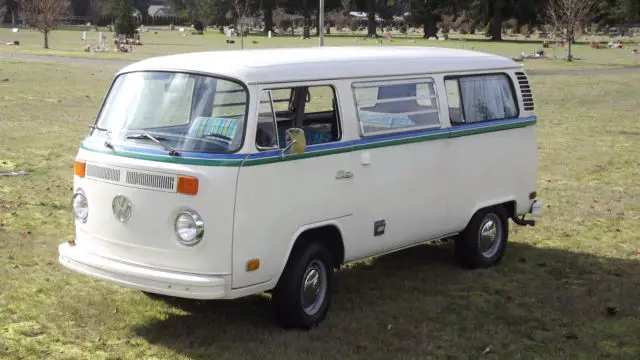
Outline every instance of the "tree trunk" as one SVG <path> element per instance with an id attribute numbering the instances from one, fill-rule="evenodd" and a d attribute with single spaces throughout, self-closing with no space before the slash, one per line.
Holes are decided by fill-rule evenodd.
<path id="1" fill-rule="evenodd" d="M 502 41 L 502 25 L 503 17 L 502 15 L 504 4 L 503 0 L 493 0 L 493 14 L 491 28 L 491 37 L 493 41 Z"/>
<path id="2" fill-rule="evenodd" d="M 310 38 L 310 26 L 311 22 L 310 13 L 309 15 L 308 13 L 304 15 L 303 38 L 306 38 L 304 39 Z"/>
<path id="3" fill-rule="evenodd" d="M 424 38 L 427 39 L 433 37 L 437 38 L 437 31 L 438 33 L 437 24 L 437 17 L 431 13 L 427 13 L 424 18 L 424 24 L 423 22 L 424 32 Z"/>
<path id="4" fill-rule="evenodd" d="M 316 22 L 316 36 L 320 37 L 320 11 L 319 8 L 316 12 L 315 18 Z"/>
<path id="5" fill-rule="evenodd" d="M 376 3 L 375 0 L 367 0 L 368 23 L 368 36 L 373 36 L 377 37 L 377 26 L 375 14 L 376 7 Z"/>
<path id="6" fill-rule="evenodd" d="M 44 47 L 45 49 L 49 49 L 49 31 L 44 31 Z"/>
<path id="7" fill-rule="evenodd" d="M 572 37 L 569 37 L 568 44 L 568 49 L 567 60 L 568 62 L 572 62 L 573 61 L 572 48 Z"/>
<path id="8" fill-rule="evenodd" d="M 13 10 L 11 10 L 11 15 L 12 27 L 15 28 L 16 26 L 15 11 Z"/>
<path id="9" fill-rule="evenodd" d="M 273 9 L 270 7 L 264 10 L 264 21 L 265 25 L 264 32 L 267 33 L 270 31 L 273 31 L 274 24 L 273 21 Z"/>

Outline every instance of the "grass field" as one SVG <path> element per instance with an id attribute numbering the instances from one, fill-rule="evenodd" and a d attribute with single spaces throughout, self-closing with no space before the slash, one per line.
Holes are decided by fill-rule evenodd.
<path id="1" fill-rule="evenodd" d="M 141 293 L 75 275 L 57 263 L 57 244 L 73 236 L 73 220 L 70 209 L 73 156 L 93 117 L 116 67 L 60 64 L 0 59 L 0 171 L 27 170 L 30 175 L 0 178 L 0 359 L 316 359 L 477 358 L 496 359 L 636 359 L 640 357 L 640 241 L 640 127 L 637 95 L 640 91 L 640 73 L 579 76 L 532 76 L 539 118 L 539 197 L 547 203 L 546 213 L 535 228 L 512 227 L 511 244 L 503 263 L 494 269 L 473 271 L 459 269 L 452 261 L 450 246 L 424 246 L 381 258 L 338 273 L 333 306 L 326 322 L 311 332 L 286 332 L 274 326 L 269 299 L 259 296 L 228 302 L 186 302 L 172 305 L 149 298 Z M 52 39 L 54 47 L 64 42 L 57 35 Z"/>
<path id="2" fill-rule="evenodd" d="M 178 53 L 230 49 L 240 49 L 240 39 L 235 37 L 236 44 L 225 44 L 226 37 L 215 31 L 209 31 L 205 36 L 193 36 L 183 37 L 179 32 L 159 31 L 157 35 L 152 32 L 142 34 L 143 46 L 135 47 L 133 53 L 93 53 L 83 51 L 83 47 L 88 44 L 97 44 L 98 32 L 88 32 L 88 43 L 82 43 L 82 33 L 78 31 L 56 31 L 51 34 L 51 49 L 44 50 L 42 36 L 38 31 L 22 30 L 16 34 L 7 29 L 0 28 L 0 41 L 20 40 L 21 46 L 0 46 L 0 52 L 53 55 L 105 59 L 120 59 L 133 61 L 155 56 Z M 624 40 L 626 46 L 622 49 L 592 49 L 584 44 L 574 45 L 574 56 L 580 59 L 569 64 L 561 59 L 566 56 L 566 48 L 545 49 L 548 59 L 526 60 L 524 68 L 532 70 L 601 68 L 631 66 L 640 66 L 640 55 L 631 54 L 630 49 L 639 48 L 638 39 Z M 519 55 L 523 52 L 529 54 L 534 52 L 542 47 L 540 40 L 494 43 L 475 38 L 465 40 L 431 41 L 425 40 L 418 36 L 408 38 L 400 36 L 395 38 L 392 42 L 379 45 L 374 39 L 358 38 L 347 36 L 326 36 L 324 46 L 342 46 L 353 45 L 376 46 L 436 46 L 471 49 L 502 55 L 510 58 Z M 318 46 L 318 38 L 303 40 L 291 37 L 268 38 L 254 35 L 245 39 L 245 48 Z M 104 32 L 105 36 L 110 41 L 113 34 Z M 599 39 L 606 43 L 611 39 Z"/>

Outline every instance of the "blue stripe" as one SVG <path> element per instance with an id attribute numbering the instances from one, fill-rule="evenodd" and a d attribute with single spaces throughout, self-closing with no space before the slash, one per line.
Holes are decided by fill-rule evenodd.
<path id="1" fill-rule="evenodd" d="M 307 146 L 307 152 L 311 152 L 331 150 L 378 143 L 382 143 L 390 141 L 408 139 L 422 136 L 449 133 L 454 137 L 456 133 L 476 129 L 482 129 L 512 124 L 516 124 L 536 120 L 536 115 L 531 117 L 517 118 L 460 125 L 448 128 L 410 131 L 398 134 L 377 136 L 369 138 L 359 139 L 348 141 L 330 143 L 311 145 Z M 239 153 L 231 154 L 211 154 L 205 153 L 183 152 L 181 158 L 190 159 L 223 160 L 262 159 L 281 155 L 281 150 L 277 149 L 251 154 L 243 154 Z M 118 152 L 123 151 L 131 153 L 168 157 L 166 151 L 152 148 L 137 146 L 126 146 L 118 145 L 116 148 Z M 82 144 L 86 146 L 103 146 L 98 141 L 94 141 L 90 138 L 86 138 Z"/>

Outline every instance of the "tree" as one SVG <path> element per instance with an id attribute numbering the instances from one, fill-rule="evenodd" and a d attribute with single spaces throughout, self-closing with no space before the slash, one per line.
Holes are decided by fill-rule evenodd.
<path id="1" fill-rule="evenodd" d="M 277 0 L 262 0 L 260 6 L 262 10 L 263 14 L 264 24 L 264 32 L 267 33 L 274 30 L 273 12 L 277 4 Z"/>
<path id="2" fill-rule="evenodd" d="M 125 34 L 129 38 L 133 38 L 136 29 L 135 20 L 133 14 L 135 8 L 132 0 L 118 0 L 116 11 L 116 15 L 115 28 L 116 34 Z"/>
<path id="3" fill-rule="evenodd" d="M 49 49 L 49 33 L 55 29 L 62 19 L 71 14 L 71 8 L 69 0 L 18 0 L 19 7 L 23 14 L 27 24 L 42 32 L 44 36 L 44 48 Z"/>
<path id="4" fill-rule="evenodd" d="M 6 13 L 10 13 L 11 15 L 12 22 L 12 26 L 16 26 L 15 20 L 15 16 L 18 11 L 18 6 L 19 6 L 16 0 L 0 0 L 0 23 L 3 19 Z"/>
<path id="5" fill-rule="evenodd" d="M 640 0 L 617 0 L 616 3 L 615 13 L 620 20 L 628 22 L 636 22 L 640 20 Z"/>
<path id="6" fill-rule="evenodd" d="M 429 38 L 433 37 L 437 38 L 438 28 L 438 22 L 442 20 L 442 15 L 453 15 L 457 13 L 457 8 L 459 5 L 454 0 L 411 0 L 410 4 L 411 8 L 411 20 L 422 25 L 424 29 L 424 38 Z"/>
<path id="7" fill-rule="evenodd" d="M 151 0 L 135 0 L 133 5 L 135 9 L 137 9 L 142 17 L 147 17 L 149 13 L 148 12 L 151 5 Z"/>
<path id="8" fill-rule="evenodd" d="M 561 35 L 568 42 L 568 50 L 567 61 L 573 61 L 572 48 L 572 44 L 576 37 L 592 18 L 595 14 L 595 8 L 596 0 L 549 0 L 548 13 L 549 18 L 554 28 L 554 32 Z"/>
<path id="9" fill-rule="evenodd" d="M 240 33 L 241 49 L 244 49 L 244 44 L 245 30 L 244 25 L 245 21 L 245 17 L 249 12 L 249 2 L 245 0 L 233 0 L 233 8 L 237 15 L 238 26 Z"/>
<path id="10" fill-rule="evenodd" d="M 180 12 L 189 18 L 189 20 L 195 23 L 200 21 L 204 25 L 210 25 L 214 22 L 218 22 L 222 23 L 227 13 L 233 10 L 233 5 L 232 0 L 169 0 L 168 4 L 175 12 Z"/>
<path id="11" fill-rule="evenodd" d="M 502 41 L 502 33 L 503 11 L 507 4 L 505 0 L 492 0 L 491 3 L 492 8 L 491 9 L 492 20 L 491 25 L 491 40 L 498 41 Z"/>

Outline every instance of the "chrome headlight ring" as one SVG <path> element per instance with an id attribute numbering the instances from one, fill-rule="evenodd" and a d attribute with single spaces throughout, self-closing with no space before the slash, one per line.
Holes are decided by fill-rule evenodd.
<path id="1" fill-rule="evenodd" d="M 197 244 L 202 240 L 205 230 L 203 221 L 199 214 L 194 211 L 185 210 L 180 212 L 176 218 L 174 226 L 176 235 L 181 244 L 187 246 L 193 246 Z"/>
<path id="2" fill-rule="evenodd" d="M 72 198 L 71 204 L 72 208 L 72 212 L 76 220 L 83 222 L 81 223 L 86 223 L 89 213 L 89 206 L 88 201 L 84 192 L 81 188 L 78 188 Z"/>

